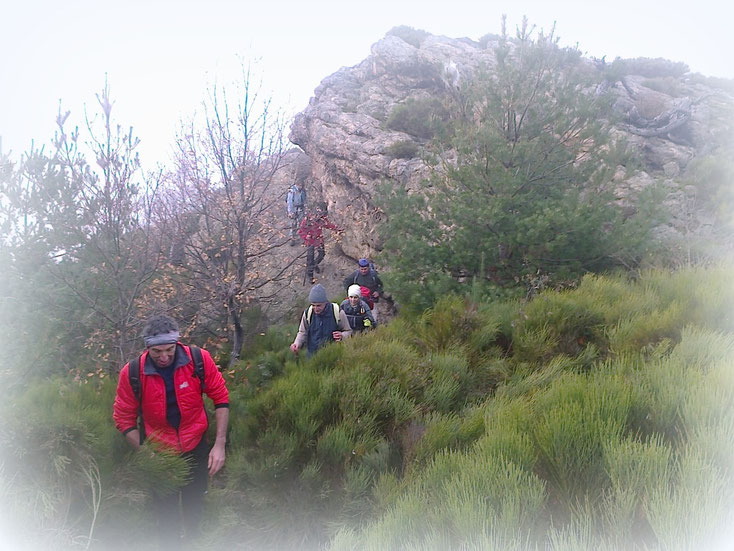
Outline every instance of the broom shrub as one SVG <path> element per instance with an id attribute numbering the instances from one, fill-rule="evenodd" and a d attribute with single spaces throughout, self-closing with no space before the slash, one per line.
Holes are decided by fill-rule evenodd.
<path id="1" fill-rule="evenodd" d="M 423 315 L 403 315 L 369 333 L 324 347 L 311 358 L 295 358 L 286 346 L 292 334 L 268 330 L 251 353 L 226 374 L 230 391 L 230 422 L 225 469 L 211 482 L 205 525 L 207 546 L 241 549 L 609 549 L 652 550 L 721 548 L 732 540 L 734 501 L 734 335 L 730 327 L 731 269 L 726 265 L 667 272 L 643 272 L 634 280 L 621 274 L 584 276 L 576 288 L 543 292 L 529 301 L 508 300 L 477 304 L 467 297 L 445 296 Z M 110 412 L 115 390 L 114 378 L 92 375 L 86 381 L 46 380 L 9 395 L 2 407 L 0 485 L 7 501 L 2 527 L 22 547 L 70 549 L 91 541 L 143 548 L 154 527 L 144 512 L 151 486 L 171 492 L 186 480 L 187 466 L 177 457 L 157 452 L 134 455 L 111 423 Z M 133 523 L 140 528 L 133 535 L 126 528 Z"/>

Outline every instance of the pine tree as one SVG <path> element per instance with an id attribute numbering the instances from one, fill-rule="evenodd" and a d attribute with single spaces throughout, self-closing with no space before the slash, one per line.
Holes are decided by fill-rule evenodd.
<path id="1" fill-rule="evenodd" d="M 610 141 L 611 113 L 609 98 L 596 90 L 600 75 L 582 59 L 578 48 L 559 48 L 554 32 L 536 34 L 525 19 L 513 40 L 504 30 L 494 51 L 495 65 L 479 72 L 450 105 L 454 115 L 443 140 L 433 143 L 437 151 L 450 151 L 451 155 L 438 155 L 442 163 L 422 199 L 410 196 L 402 189 L 393 189 L 385 203 L 388 214 L 386 253 L 411 292 L 409 281 L 443 289 L 477 278 L 504 285 L 522 282 L 531 286 L 540 276 L 559 280 L 610 267 L 622 261 L 635 262 L 653 217 L 648 217 L 647 224 L 638 224 L 639 218 L 628 219 L 614 203 L 612 175 L 618 166 L 633 162 L 621 144 Z"/>

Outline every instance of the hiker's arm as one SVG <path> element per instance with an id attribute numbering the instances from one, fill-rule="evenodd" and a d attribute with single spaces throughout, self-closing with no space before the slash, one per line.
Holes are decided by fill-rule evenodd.
<path id="1" fill-rule="evenodd" d="M 203 349 L 201 351 L 204 368 L 204 378 L 205 376 L 204 392 L 213 402 L 215 408 L 228 407 L 229 401 L 229 395 L 225 380 L 222 375 L 210 354 L 207 350 Z"/>
<path id="2" fill-rule="evenodd" d="M 307 328 L 305 312 L 302 315 L 300 324 L 299 329 L 294 341 L 291 345 L 291 349 L 295 354 L 304 345 L 307 339 L 307 334 L 308 328 Z"/>
<path id="3" fill-rule="evenodd" d="M 119 376 L 113 408 L 113 419 L 117 430 L 121 432 L 134 449 L 139 449 L 140 445 L 138 425 L 138 402 L 130 385 L 128 372 L 130 364 L 126 364 L 121 371 Z"/>
<path id="4" fill-rule="evenodd" d="M 376 322 L 374 318 L 371 310 L 367 304 L 363 301 L 362 300 L 362 305 L 365 310 L 365 314 L 366 318 L 370 321 L 372 328 L 376 327 Z"/>
<path id="5" fill-rule="evenodd" d="M 139 430 L 136 428 L 125 433 L 125 438 L 129 445 L 135 450 L 139 450 L 141 446 L 140 443 L 140 435 Z"/>
<path id="6" fill-rule="evenodd" d="M 375 275 L 376 291 L 378 293 L 378 297 L 383 291 L 383 283 L 378 275 Z"/>
<path id="7" fill-rule="evenodd" d="M 215 442 L 209 454 L 208 466 L 210 476 L 212 476 L 220 470 L 224 464 L 226 455 L 225 450 L 226 438 L 229 415 L 229 406 L 217 407 L 215 413 L 216 435 Z"/>
<path id="8" fill-rule="evenodd" d="M 351 326 L 349 325 L 348 318 L 344 310 L 340 310 L 339 315 L 339 320 L 338 327 L 340 331 L 342 339 L 350 337 L 352 334 Z"/>

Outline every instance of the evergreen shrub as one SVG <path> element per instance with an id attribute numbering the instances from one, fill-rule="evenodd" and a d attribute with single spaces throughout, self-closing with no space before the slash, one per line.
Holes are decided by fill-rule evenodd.
<path id="1" fill-rule="evenodd" d="M 719 470 L 697 450 L 693 446 L 682 449 L 674 468 L 671 482 L 657 487 L 646 504 L 646 515 L 661 549 L 702 549 L 723 550 L 730 546 L 734 533 L 732 522 L 734 514 L 734 496 L 731 491 L 734 481 Z"/>
<path id="2" fill-rule="evenodd" d="M 328 346 L 310 359 L 295 359 L 277 338 L 278 350 L 261 350 L 248 358 L 249 368 L 229 374 L 231 414 L 226 467 L 212 482 L 207 514 L 207 544 L 255 549 L 477 549 L 497 543 L 504 549 L 676 549 L 717 548 L 731 541 L 734 482 L 734 369 L 734 339 L 724 307 L 732 294 L 726 267 L 686 268 L 667 276 L 645 271 L 635 280 L 618 275 L 585 277 L 575 290 L 547 291 L 527 302 L 497 301 L 479 305 L 466 298 L 446 297 L 424 316 L 401 316 L 367 335 Z M 70 548 L 90 541 L 140 547 L 155 531 L 144 509 L 151 483 L 170 492 L 184 479 L 155 480 L 165 471 L 186 475 L 186 466 L 162 454 L 133 454 L 109 419 L 116 381 L 93 375 L 83 381 L 39 380 L 8 396 L 2 406 L 0 487 L 9 505 L 2 519 L 4 532 L 22 535 L 16 548 Z M 273 376 L 256 381 L 247 374 L 259 363 L 269 366 Z M 539 352 L 527 344 L 536 338 Z"/>
<path id="3" fill-rule="evenodd" d="M 591 381 L 584 375 L 565 373 L 535 397 L 538 419 L 533 429 L 534 438 L 540 452 L 541 466 L 566 503 L 573 503 L 588 493 L 600 492 L 609 484 L 602 462 L 604 447 L 618 441 L 626 428 L 631 401 L 631 394 L 628 385 L 616 377 L 604 373 L 590 374 Z"/>
<path id="4" fill-rule="evenodd" d="M 392 144 L 385 148 L 385 154 L 390 157 L 396 159 L 410 159 L 418 157 L 421 148 L 414 142 L 410 140 L 402 140 Z"/>
<path id="5" fill-rule="evenodd" d="M 669 484 L 673 465 L 673 450 L 658 434 L 643 440 L 628 436 L 620 442 L 608 443 L 604 449 L 604 465 L 610 480 L 610 485 L 603 499 L 603 515 L 609 532 L 618 543 L 627 546 L 643 538 L 646 527 L 641 521 L 644 517 L 644 507 L 656 490 Z"/>
<path id="6" fill-rule="evenodd" d="M 388 129 L 405 133 L 423 140 L 429 140 L 445 131 L 449 115 L 446 109 L 438 99 L 430 97 L 421 99 L 409 98 L 403 103 L 396 105 L 388 116 L 386 123 Z"/>
<path id="7" fill-rule="evenodd" d="M 434 407 L 437 411 L 446 412 L 452 411 L 458 404 L 461 397 L 466 395 L 469 386 L 472 381 L 472 377 L 467 360 L 461 349 L 457 349 L 442 353 L 434 354 L 430 357 L 431 370 L 430 381 L 423 393 L 424 400 L 429 407 Z"/>
<path id="8" fill-rule="evenodd" d="M 417 48 L 420 48 L 421 44 L 425 38 L 429 37 L 429 33 L 423 30 L 404 25 L 400 25 L 392 28 L 386 33 L 387 37 L 391 35 L 400 38 L 407 43 L 412 45 Z"/>
<path id="9" fill-rule="evenodd" d="M 513 342 L 515 356 L 520 360 L 535 362 L 547 361 L 558 353 L 576 357 L 588 344 L 601 341 L 601 329 L 603 325 L 603 313 L 580 292 L 554 292 L 540 294 L 523 309 L 523 316 L 515 326 Z"/>
<path id="10" fill-rule="evenodd" d="M 677 342 L 680 338 L 680 333 L 685 313 L 680 302 L 673 302 L 663 309 L 635 315 L 619 321 L 608 329 L 607 334 L 610 350 L 618 355 L 628 352 L 634 352 L 669 339 Z"/>

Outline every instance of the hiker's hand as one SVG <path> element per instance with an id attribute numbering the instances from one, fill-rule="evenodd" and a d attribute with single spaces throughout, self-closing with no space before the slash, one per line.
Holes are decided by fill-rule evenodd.
<path id="1" fill-rule="evenodd" d="M 296 343 L 292 343 L 290 346 L 291 351 L 295 354 L 297 355 L 300 347 Z"/>
<path id="2" fill-rule="evenodd" d="M 208 462 L 209 475 L 212 476 L 220 470 L 224 464 L 225 460 L 225 448 L 224 444 L 219 444 L 215 443 L 210 452 Z"/>
<path id="3" fill-rule="evenodd" d="M 342 335 L 340 331 L 334 331 L 332 334 L 333 338 L 335 341 L 339 341 L 342 339 Z"/>
<path id="4" fill-rule="evenodd" d="M 141 449 L 140 440 L 140 434 L 138 429 L 134 429 L 125 434 L 125 438 L 128 443 L 133 449 L 137 451 Z"/>

